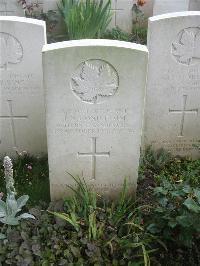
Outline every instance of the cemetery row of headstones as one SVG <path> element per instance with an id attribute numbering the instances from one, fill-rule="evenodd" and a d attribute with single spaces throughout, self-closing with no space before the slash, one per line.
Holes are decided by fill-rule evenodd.
<path id="1" fill-rule="evenodd" d="M 187 11 L 196 11 L 200 10 L 200 0 L 147 0 L 143 6 L 139 6 L 143 13 L 144 11 L 144 16 L 147 17 L 154 15 L 158 15 L 166 13 L 174 12 Z M 131 32 L 132 28 L 132 23 L 135 18 L 133 10 L 133 4 L 137 2 L 132 0 L 111 0 L 111 9 L 113 13 L 112 20 L 109 26 L 110 30 L 115 27 L 118 27 L 127 32 Z M 22 3 L 17 0 L 0 0 L 0 16 L 25 16 L 25 12 L 24 12 Z M 38 12 L 42 11 L 45 13 L 51 10 L 59 14 L 58 7 L 60 0 L 26 0 L 28 5 L 32 4 L 36 4 L 37 8 L 36 9 Z M 60 20 L 53 31 L 60 34 L 63 30 L 63 26 Z"/>
<path id="2" fill-rule="evenodd" d="M 132 27 L 132 11 L 133 1 L 131 0 L 112 0 L 111 3 L 111 9 L 113 13 L 113 15 L 112 20 L 110 24 L 110 28 L 116 27 L 117 26 L 126 31 L 131 31 Z M 23 5 L 16 0 L 0 0 L 0 15 L 5 16 L 25 16 L 25 13 L 23 9 Z M 58 8 L 59 0 L 26 0 L 27 4 L 35 3 L 37 7 L 36 10 L 45 12 L 45 13 L 51 10 L 55 12 L 59 13 Z M 59 27 L 61 27 L 60 22 L 58 26 L 55 30 L 60 31 Z"/>
<path id="3" fill-rule="evenodd" d="M 200 76 L 200 12 L 185 12 L 158 16 L 150 18 L 148 33 L 148 49 L 144 46 L 131 43 L 107 40 L 83 40 L 58 43 L 47 45 L 45 37 L 45 23 L 37 20 L 15 17 L 0 17 L 0 107 L 0 155 L 6 154 L 10 155 L 15 151 L 21 152 L 25 150 L 31 154 L 37 155 L 48 152 L 52 198 L 59 198 L 66 190 L 66 184 L 71 184 L 72 180 L 67 173 L 85 177 L 87 183 L 95 187 L 97 191 L 102 192 L 106 195 L 115 195 L 121 188 L 125 176 L 132 189 L 136 188 L 138 166 L 141 146 L 146 147 L 151 144 L 155 149 L 163 147 L 175 155 L 197 157 L 199 152 L 192 145 L 197 143 L 200 137 L 199 100 Z M 43 64 L 42 68 L 42 50 L 43 44 Z"/>

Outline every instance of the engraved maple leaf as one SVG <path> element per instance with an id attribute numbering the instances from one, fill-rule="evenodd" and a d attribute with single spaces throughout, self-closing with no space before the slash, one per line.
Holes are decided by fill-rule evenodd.
<path id="1" fill-rule="evenodd" d="M 73 87 L 73 91 L 84 101 L 92 103 L 96 103 L 98 100 L 98 98 L 108 97 L 113 95 L 117 89 L 118 87 L 118 77 L 117 75 L 111 67 L 107 64 L 103 64 L 100 66 L 96 66 L 90 63 L 86 62 L 85 62 L 82 68 L 80 75 L 77 77 L 73 77 L 72 79 Z"/>
<path id="2" fill-rule="evenodd" d="M 195 33 L 195 32 L 188 29 L 183 30 L 183 31 L 178 43 L 173 43 L 172 46 L 173 50 L 173 54 L 174 56 L 178 56 L 180 61 L 181 62 L 189 65 L 191 62 L 191 61 L 195 55 L 195 49 L 200 47 L 200 34 Z"/>
<path id="3" fill-rule="evenodd" d="M 16 39 L 11 35 L 4 33 L 0 33 L 0 49 L 1 53 L 0 60 L 0 67 L 3 68 L 7 68 L 8 63 L 12 64 L 16 64 L 20 62 L 22 62 L 21 61 L 23 54 L 22 48 L 20 43 L 19 43 L 17 39 Z"/>

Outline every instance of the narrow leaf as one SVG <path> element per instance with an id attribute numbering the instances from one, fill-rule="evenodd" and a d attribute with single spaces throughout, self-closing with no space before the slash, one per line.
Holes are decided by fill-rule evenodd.
<path id="1" fill-rule="evenodd" d="M 34 219 L 36 218 L 32 215 L 28 213 L 24 213 L 19 216 L 17 217 L 20 219 Z"/>
<path id="2" fill-rule="evenodd" d="M 25 195 L 21 196 L 21 197 L 17 199 L 17 203 L 18 209 L 20 209 L 24 206 L 25 206 L 29 198 L 29 196 L 28 195 Z"/>

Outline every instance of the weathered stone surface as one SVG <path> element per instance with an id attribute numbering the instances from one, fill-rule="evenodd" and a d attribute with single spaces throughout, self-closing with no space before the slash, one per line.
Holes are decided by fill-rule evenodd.
<path id="1" fill-rule="evenodd" d="M 43 77 L 42 72 L 42 46 L 46 43 L 45 32 L 45 23 L 37 20 L 15 17 L 4 16 L 0 18 L 0 51 L 1 55 L 0 60 L 0 139 L 0 155 L 8 154 L 11 155 L 24 150 L 32 154 L 37 155 L 46 152 L 46 131 L 45 126 L 44 103 Z"/>
<path id="2" fill-rule="evenodd" d="M 0 16 L 25 16 L 24 11 L 21 4 L 19 3 L 17 2 L 19 1 L 13 0 L 0 0 Z"/>
<path id="3" fill-rule="evenodd" d="M 174 12 L 188 11 L 189 9 L 189 4 L 190 0 L 155 0 L 154 4 L 153 15 L 159 15 Z"/>
<path id="4" fill-rule="evenodd" d="M 197 10 L 195 11 L 200 10 L 200 0 L 190 0 L 189 9 L 189 10 L 193 11 Z"/>
<path id="5" fill-rule="evenodd" d="M 99 192 L 109 196 L 116 196 L 121 188 L 125 177 L 127 177 L 130 189 L 134 191 L 136 187 L 140 149 L 144 99 L 147 56 L 147 50 L 144 46 L 123 42 L 103 40 L 81 40 L 47 45 L 44 49 L 44 78 L 47 96 L 47 123 L 48 145 L 51 191 L 51 195 L 53 199 L 61 198 L 67 191 L 66 185 L 75 185 L 69 173 L 75 176 L 84 177 L 87 183 L 95 188 Z"/>
<path id="6" fill-rule="evenodd" d="M 128 32 L 131 32 L 132 28 L 133 13 L 132 9 L 133 5 L 133 1 L 131 0 L 125 0 L 127 1 L 121 0 L 112 0 L 111 2 L 111 6 L 113 14 L 112 20 L 109 26 L 109 28 L 119 27 L 121 29 Z"/>
<path id="7" fill-rule="evenodd" d="M 148 37 L 149 59 L 149 67 L 145 116 L 146 116 L 145 137 L 145 145 L 152 145 L 155 149 L 163 147 L 175 155 L 196 157 L 200 154 L 193 146 L 200 138 L 200 64 L 200 12 L 181 12 L 153 17 L 149 19 L 149 33 Z"/>

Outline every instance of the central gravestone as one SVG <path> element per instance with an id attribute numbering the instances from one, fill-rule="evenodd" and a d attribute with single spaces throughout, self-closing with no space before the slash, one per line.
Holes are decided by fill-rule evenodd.
<path id="1" fill-rule="evenodd" d="M 0 105 L 0 155 L 8 154 L 13 155 L 17 152 L 25 151 L 33 155 L 38 155 L 46 152 L 46 131 L 45 126 L 44 103 L 43 77 L 42 72 L 42 46 L 46 43 L 45 32 L 45 23 L 41 21 L 30 19 L 15 17 L 5 16 L 0 18 Z"/>
<path id="2" fill-rule="evenodd" d="M 200 101 L 199 103 L 200 94 L 200 12 L 182 12 L 152 17 L 149 20 L 149 33 L 148 37 L 149 59 L 149 67 L 147 89 L 146 111 L 145 141 L 146 145 L 152 145 L 154 149 L 164 148 L 174 155 L 194 157 L 199 157 L 199 151 L 193 147 L 200 142 Z"/>
<path id="3" fill-rule="evenodd" d="M 140 151 L 145 83 L 147 56 L 147 49 L 143 46 L 123 42 L 104 40 L 81 40 L 48 45 L 44 49 L 44 77 L 47 96 L 47 124 L 51 193 L 53 199 L 61 198 L 67 191 L 66 185 L 74 185 L 73 181 L 68 173 L 85 178 L 86 182 L 99 192 L 109 196 L 117 196 L 122 187 L 124 178 L 128 177 L 129 189 L 135 192 L 136 186 Z"/>

